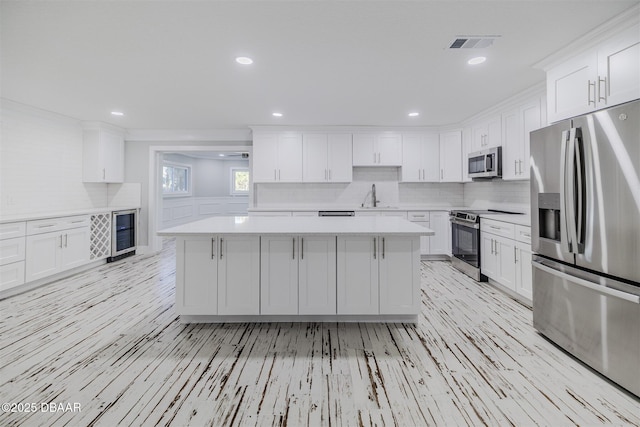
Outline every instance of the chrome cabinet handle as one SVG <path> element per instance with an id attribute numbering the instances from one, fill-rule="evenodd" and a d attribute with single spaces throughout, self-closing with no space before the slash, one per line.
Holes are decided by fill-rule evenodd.
<path id="1" fill-rule="evenodd" d="M 523 173 L 522 168 L 522 160 L 518 160 L 519 166 L 519 170 L 521 175 Z"/>
<path id="2" fill-rule="evenodd" d="M 292 259 L 295 259 L 295 237 L 293 237 L 292 240 Z"/>
<path id="3" fill-rule="evenodd" d="M 490 225 L 489 227 L 493 229 L 500 230 L 500 227 L 495 227 L 497 226 Z"/>
<path id="4" fill-rule="evenodd" d="M 304 259 L 304 240 L 301 236 L 300 246 L 301 256 L 300 258 L 301 260 Z"/>
<path id="5" fill-rule="evenodd" d="M 63 246 L 63 236 L 61 235 L 59 236 L 60 238 L 59 248 L 62 248 Z"/>
<path id="6" fill-rule="evenodd" d="M 328 170 L 328 176 L 330 182 L 332 178 L 331 177 L 331 169 Z"/>
<path id="7" fill-rule="evenodd" d="M 375 237 L 373 239 L 373 255 L 374 259 L 377 259 L 377 241 Z"/>
<path id="8" fill-rule="evenodd" d="M 441 171 L 440 176 L 442 180 L 443 178 L 443 169 L 441 169 L 440 173 Z"/>
<path id="9" fill-rule="evenodd" d="M 593 81 L 588 80 L 588 105 L 590 105 L 593 103 L 594 108 L 596 105 L 596 93 L 595 95 L 596 87 L 596 82 L 591 82 Z M 591 97 L 591 89 L 593 86 L 593 90 L 594 96 L 592 101 Z"/>
<path id="10" fill-rule="evenodd" d="M 211 259 L 215 259 L 215 238 L 212 238 L 211 241 Z"/>
<path id="11" fill-rule="evenodd" d="M 386 258 L 385 257 L 385 238 L 382 238 L 382 259 Z"/>
<path id="12" fill-rule="evenodd" d="M 223 257 L 223 238 L 220 238 L 220 259 L 224 258 Z"/>
<path id="13" fill-rule="evenodd" d="M 64 237 L 64 246 L 65 248 L 68 247 L 68 234 L 65 234 Z"/>
<path id="14" fill-rule="evenodd" d="M 518 262 L 517 257 L 517 249 L 518 248 L 514 247 L 514 263 L 517 263 Z"/>
<path id="15" fill-rule="evenodd" d="M 606 77 L 603 79 L 598 76 L 598 82 L 597 86 L 598 94 L 598 102 L 603 101 L 606 105 L 607 99 L 607 79 Z M 602 91 L 601 90 L 601 83 L 605 83 L 604 89 L 606 90 Z M 604 92 L 604 96 L 601 95 L 602 92 Z"/>
<path id="16" fill-rule="evenodd" d="M 514 160 L 514 174 L 516 174 L 517 176 L 518 172 L 517 167 L 518 165 L 518 161 L 516 160 Z"/>

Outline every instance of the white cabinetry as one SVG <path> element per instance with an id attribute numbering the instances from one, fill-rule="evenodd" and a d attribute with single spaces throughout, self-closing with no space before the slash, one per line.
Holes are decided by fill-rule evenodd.
<path id="1" fill-rule="evenodd" d="M 26 256 L 26 270 L 25 281 L 29 282 L 76 267 L 89 263 L 90 252 L 89 248 L 90 238 L 90 221 L 89 216 L 75 216 L 32 221 L 27 221 Z"/>
<path id="2" fill-rule="evenodd" d="M 201 237 L 178 238 L 176 244 L 176 313 L 187 315 L 215 315 L 218 311 L 217 292 L 218 262 L 217 258 L 218 240 L 217 236 Z"/>
<path id="3" fill-rule="evenodd" d="M 402 182 L 440 182 L 440 142 L 438 133 L 415 134 L 402 134 Z"/>
<path id="4" fill-rule="evenodd" d="M 532 255 L 530 247 L 530 227 L 481 218 L 481 267 L 482 273 L 494 281 L 514 292 L 524 297 L 530 301 L 532 296 L 532 272 L 531 261 Z"/>
<path id="5" fill-rule="evenodd" d="M 378 261 L 378 238 L 370 236 L 338 236 L 337 241 L 337 314 L 378 314 L 379 310 Z"/>
<path id="6" fill-rule="evenodd" d="M 25 282 L 25 245 L 26 241 L 25 237 L 26 227 L 26 222 L 15 222 L 11 223 L 0 224 L 0 291 L 6 290 L 20 285 Z"/>
<path id="7" fill-rule="evenodd" d="M 218 314 L 222 315 L 237 314 L 260 314 L 260 236 L 226 236 L 222 235 L 219 239 L 218 268 Z"/>
<path id="8" fill-rule="evenodd" d="M 313 315 L 336 314 L 336 236 L 301 236 L 300 240 L 299 273 L 299 303 L 298 308 L 299 314 Z"/>
<path id="9" fill-rule="evenodd" d="M 552 68 L 547 71 L 547 106 L 549 122 L 554 122 L 635 99 L 640 98 L 640 27 L 635 25 L 602 43 L 597 47 L 574 57 Z"/>
<path id="10" fill-rule="evenodd" d="M 502 131 L 501 116 L 496 116 L 473 126 L 472 131 L 472 151 L 477 151 L 492 147 L 496 147 L 502 145 Z"/>
<path id="11" fill-rule="evenodd" d="M 449 132 L 440 133 L 440 154 L 439 158 L 440 168 L 440 182 L 462 182 L 462 131 L 451 131 Z"/>
<path id="12" fill-rule="evenodd" d="M 436 233 L 430 237 L 430 254 L 435 255 L 451 255 L 451 231 L 448 211 L 430 211 L 430 228 Z"/>
<path id="13" fill-rule="evenodd" d="M 260 314 L 298 314 L 298 262 L 299 254 L 297 254 L 298 239 L 294 236 L 262 236 L 261 240 L 260 299 Z"/>
<path id="14" fill-rule="evenodd" d="M 302 182 L 303 178 L 302 138 L 302 134 L 297 132 L 283 132 L 279 133 L 258 133 L 254 134 L 253 143 L 253 182 L 259 183 L 264 182 Z"/>
<path id="15" fill-rule="evenodd" d="M 380 236 L 379 241 L 379 299 L 379 314 L 418 314 L 420 301 L 419 294 L 420 290 L 419 283 L 420 242 L 418 237 L 413 238 L 390 236 Z"/>
<path id="16" fill-rule="evenodd" d="M 503 148 L 502 178 L 505 180 L 524 180 L 529 179 L 530 133 L 532 131 L 538 129 L 542 126 L 542 119 L 541 100 L 538 98 L 530 102 L 503 114 L 502 116 Z"/>
<path id="17" fill-rule="evenodd" d="M 351 134 L 325 134 L 305 133 L 303 136 L 303 182 L 352 182 L 352 138 Z"/>
<path id="18" fill-rule="evenodd" d="M 83 182 L 124 183 L 124 132 L 114 127 L 100 123 L 86 123 L 83 128 Z"/>
<path id="19" fill-rule="evenodd" d="M 353 134 L 353 166 L 402 166 L 402 139 L 400 134 L 391 132 L 385 132 L 383 133 L 359 133 Z"/>

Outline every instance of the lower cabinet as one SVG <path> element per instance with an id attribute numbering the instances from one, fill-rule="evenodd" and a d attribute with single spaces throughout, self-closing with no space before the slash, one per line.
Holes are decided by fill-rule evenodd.
<path id="1" fill-rule="evenodd" d="M 300 238 L 299 277 L 299 289 L 298 302 L 299 314 L 314 315 L 336 314 L 336 236 L 305 236 Z"/>
<path id="2" fill-rule="evenodd" d="M 89 247 L 90 231 L 89 227 L 82 227 L 73 229 L 27 236 L 26 241 L 26 270 L 25 281 L 29 282 L 85 264 L 89 261 Z"/>
<path id="3" fill-rule="evenodd" d="M 481 230 L 492 230 L 490 231 L 481 231 L 481 272 L 494 281 L 528 299 L 532 300 L 532 252 L 530 246 L 530 227 L 495 221 L 481 219 Z"/>
<path id="4" fill-rule="evenodd" d="M 258 236 L 223 236 L 215 236 L 178 238 L 176 245 L 176 310 L 178 314 L 191 315 L 242 314 L 259 314 L 260 309 L 259 300 L 260 279 L 259 275 L 260 241 Z"/>
<path id="5" fill-rule="evenodd" d="M 419 307 L 419 279 L 420 241 L 419 237 L 376 236 L 337 236 L 337 314 L 417 314 Z"/>

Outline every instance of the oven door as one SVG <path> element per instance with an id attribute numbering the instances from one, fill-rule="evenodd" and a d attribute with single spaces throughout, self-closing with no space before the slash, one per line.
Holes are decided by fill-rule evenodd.
<path id="1" fill-rule="evenodd" d="M 113 212 L 112 225 L 112 257 L 136 250 L 136 227 L 137 219 L 136 210 L 130 210 L 126 211 Z"/>
<path id="2" fill-rule="evenodd" d="M 480 229 L 479 224 L 463 223 L 451 218 L 452 236 L 452 255 L 455 257 L 476 268 L 480 268 L 480 251 L 479 247 L 480 241 Z"/>

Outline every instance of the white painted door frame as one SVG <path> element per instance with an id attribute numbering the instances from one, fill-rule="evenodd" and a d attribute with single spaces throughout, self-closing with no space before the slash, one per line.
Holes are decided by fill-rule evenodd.
<path id="1" fill-rule="evenodd" d="M 252 171 L 252 146 L 247 145 L 227 146 L 213 146 L 209 145 L 197 146 L 191 146 L 177 145 L 173 146 L 161 145 L 161 146 L 149 146 L 149 161 L 148 216 L 148 245 L 150 252 L 156 252 L 162 250 L 162 239 L 156 235 L 157 227 L 161 222 L 159 217 L 162 212 L 162 154 L 169 152 L 200 152 L 221 151 L 236 152 L 240 151 L 249 153 L 249 167 Z M 253 193 L 252 176 L 250 173 L 250 186 L 249 201 L 253 200 Z"/>

